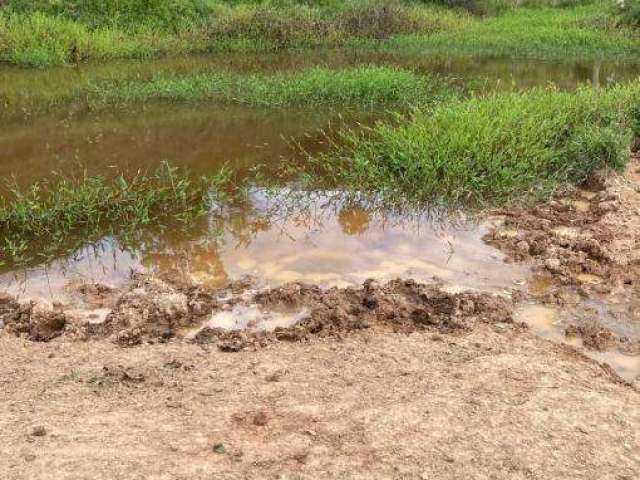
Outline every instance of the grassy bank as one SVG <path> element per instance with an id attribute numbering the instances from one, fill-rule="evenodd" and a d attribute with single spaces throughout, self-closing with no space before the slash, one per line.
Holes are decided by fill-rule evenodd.
<path id="1" fill-rule="evenodd" d="M 12 187 L 9 195 L 0 198 L 0 263 L 21 264 L 45 261 L 65 252 L 70 252 L 107 236 L 113 236 L 123 245 L 131 244 L 148 227 L 159 228 L 168 224 L 186 224 L 209 211 L 213 202 L 225 198 L 230 178 L 229 172 L 223 171 L 214 176 L 194 180 L 184 173 L 164 163 L 157 171 L 147 174 L 124 175 L 111 179 L 99 176 L 91 177 L 83 176 L 77 177 L 59 176 L 50 181 L 41 181 L 25 191 Z"/>
<path id="2" fill-rule="evenodd" d="M 460 17 L 440 8 L 429 7 L 411 2 L 374 0 L 338 2 L 240 2 L 193 0 L 125 0 L 118 2 L 112 0 L 104 2 L 73 2 L 73 9 L 70 2 L 10 2 L 0 17 L 0 58 L 15 64 L 39 66 L 73 63 L 86 60 L 99 60 L 221 50 L 260 51 L 346 44 L 351 41 L 379 41 L 399 34 L 428 33 L 460 22 Z"/>
<path id="3" fill-rule="evenodd" d="M 609 7 L 596 3 L 590 5 L 561 9 L 524 9 L 508 12 L 499 16 L 471 22 L 464 28 L 454 31 L 439 31 L 427 36 L 398 36 L 386 42 L 383 47 L 394 51 L 413 52 L 435 52 L 470 53 L 483 55 L 510 56 L 520 58 L 555 59 L 578 58 L 605 58 L 610 60 L 617 57 L 629 59 L 640 58 L 640 31 L 617 24 L 616 17 L 607 13 Z"/>
<path id="4" fill-rule="evenodd" d="M 587 5 L 579 1 L 532 0 L 517 3 L 523 7 L 515 8 L 514 3 L 503 0 L 460 0 L 426 2 L 405 0 L 315 1 L 292 0 L 277 2 L 257 1 L 183 0 L 60 1 L 56 2 L 11 0 L 0 11 L 0 59 L 17 65 L 42 66 L 121 58 L 145 58 L 159 55 L 217 51 L 269 51 L 281 49 L 338 46 L 361 48 L 383 47 L 392 49 L 469 50 L 516 55 L 543 56 L 630 56 L 640 54 L 640 42 L 636 29 L 618 25 L 617 14 L 610 3 L 597 1 Z M 557 4 L 566 8 L 548 8 Z M 451 10 L 443 5 L 458 7 Z"/>
<path id="5" fill-rule="evenodd" d="M 18 91 L 13 97 L 6 96 L 0 118 L 23 117 L 26 111 L 30 114 L 82 105 L 92 111 L 109 107 L 122 108 L 155 101 L 184 102 L 210 102 L 222 104 L 237 104 L 260 107 L 325 106 L 335 105 L 343 109 L 354 107 L 361 109 L 369 107 L 392 106 L 400 108 L 431 103 L 446 98 L 453 98 L 458 87 L 454 88 L 452 83 L 441 77 L 420 75 L 411 71 L 396 68 L 368 66 L 350 69 L 336 70 L 316 68 L 305 71 L 270 74 L 237 75 L 213 72 L 179 76 L 168 74 L 160 74 L 148 79 L 132 78 L 90 82 L 72 89 L 57 91 L 53 93 L 29 92 L 25 95 Z"/>
<path id="6" fill-rule="evenodd" d="M 425 111 L 418 111 L 393 123 L 381 123 L 367 130 L 345 132 L 330 152 L 310 159 L 301 178 L 312 184 L 339 185 L 354 193 L 372 195 L 395 201 L 439 202 L 450 204 L 484 204 L 541 198 L 557 186 L 567 182 L 578 183 L 595 170 L 603 168 L 621 169 L 628 159 L 632 137 L 639 134 L 640 82 L 603 91 L 582 89 L 574 93 L 565 93 L 554 90 L 535 90 L 525 93 L 496 94 L 438 105 Z"/>

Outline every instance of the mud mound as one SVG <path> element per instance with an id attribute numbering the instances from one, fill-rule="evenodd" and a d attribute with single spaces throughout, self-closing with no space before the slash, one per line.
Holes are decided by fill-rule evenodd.
<path id="1" fill-rule="evenodd" d="M 67 319 L 61 307 L 57 305 L 53 305 L 43 302 L 29 302 L 19 303 L 12 297 L 0 293 L 0 327 L 4 326 L 5 330 L 18 336 L 25 336 L 31 340 L 36 341 L 49 341 L 63 334 L 67 323 Z"/>
<path id="2" fill-rule="evenodd" d="M 118 293 L 113 301 L 114 307 L 103 314 L 90 315 L 103 310 L 53 308 L 46 310 L 31 304 L 21 305 L 10 297 L 4 297 L 0 306 L 0 315 L 9 333 L 28 335 L 29 339 L 47 341 L 65 333 L 80 339 L 109 339 L 123 346 L 132 346 L 147 342 L 162 342 L 186 337 L 198 342 L 215 342 L 222 350 L 236 351 L 251 345 L 259 346 L 275 341 L 304 341 L 314 337 L 339 337 L 350 332 L 374 327 L 396 332 L 410 332 L 418 330 L 432 330 L 444 333 L 470 330 L 478 323 L 501 324 L 501 328 L 513 323 L 511 301 L 490 294 L 470 292 L 448 293 L 436 285 L 424 285 L 411 280 L 397 280 L 381 285 L 371 279 L 358 288 L 335 288 L 324 290 L 316 286 L 294 283 L 252 294 L 228 295 L 228 290 L 208 291 L 195 287 L 177 287 L 157 279 L 139 275 L 134 278 L 130 287 Z M 305 313 L 295 325 L 271 329 L 228 330 L 207 326 L 213 314 L 225 311 L 237 305 L 252 306 L 269 318 L 284 310 L 297 309 Z"/>
<path id="3" fill-rule="evenodd" d="M 117 298 L 113 309 L 102 322 L 85 324 L 86 336 L 93 338 L 112 337 L 113 340 L 122 345 L 137 345 L 146 340 L 168 340 L 177 335 L 180 329 L 196 325 L 218 305 L 212 294 L 208 294 L 197 288 L 181 291 L 158 279 L 137 274 L 129 288 Z"/>
<path id="4" fill-rule="evenodd" d="M 382 285 L 370 280 L 357 288 L 335 288 L 324 290 L 318 287 L 296 283 L 258 293 L 251 300 L 262 308 L 272 310 L 298 308 L 305 308 L 310 313 L 294 326 L 283 328 L 277 328 L 271 332 L 232 332 L 206 327 L 195 336 L 196 340 L 207 342 L 217 340 L 222 350 L 235 351 L 253 344 L 262 345 L 271 341 L 304 341 L 314 337 L 337 337 L 350 332 L 374 327 L 399 332 L 407 333 L 419 330 L 431 330 L 447 333 L 470 330 L 478 323 L 513 324 L 511 302 L 491 294 L 469 292 L 449 293 L 434 285 L 424 285 L 411 280 L 395 280 Z"/>

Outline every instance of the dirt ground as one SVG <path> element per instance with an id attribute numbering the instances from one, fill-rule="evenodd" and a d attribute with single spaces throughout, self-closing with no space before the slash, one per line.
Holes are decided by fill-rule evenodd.
<path id="1" fill-rule="evenodd" d="M 585 304 L 617 305 L 616 319 L 634 330 L 640 323 L 635 300 L 640 292 L 640 162 L 635 158 L 625 176 L 611 175 L 533 208 L 500 212 L 498 225 L 485 240 L 509 254 L 511 261 L 528 262 L 538 276 L 510 298 L 482 292 L 450 292 L 436 282 L 425 286 L 408 279 L 326 290 L 298 283 L 256 293 L 249 282 L 235 282 L 217 292 L 138 274 L 122 291 L 95 284 L 76 286 L 70 304 L 46 304 L 0 295 L 0 479 L 169 479 L 601 479 L 630 480 L 640 478 L 640 390 L 638 381 L 626 382 L 610 367 L 588 358 L 573 347 L 544 340 L 513 318 L 519 303 L 535 302 L 572 312 L 565 334 L 581 337 L 585 348 L 640 354 L 640 336 L 625 336 L 606 324 L 611 312 L 591 317 Z M 225 331 L 220 321 L 252 317 L 244 333 Z M 294 319 L 285 324 L 273 323 L 267 332 L 261 329 L 280 318 Z"/>
<path id="2" fill-rule="evenodd" d="M 495 330 L 495 326 L 482 325 L 470 332 L 445 335 L 422 332 L 406 334 L 363 331 L 340 339 L 318 339 L 309 343 L 279 342 L 257 350 L 226 353 L 207 345 L 177 342 L 126 349 L 105 341 L 35 343 L 5 335 L 0 340 L 3 361 L 0 367 L 0 469 L 5 479 L 146 479 L 352 479 L 635 479 L 640 477 L 640 394 L 600 366 L 565 347 L 552 344 L 519 329 Z"/>

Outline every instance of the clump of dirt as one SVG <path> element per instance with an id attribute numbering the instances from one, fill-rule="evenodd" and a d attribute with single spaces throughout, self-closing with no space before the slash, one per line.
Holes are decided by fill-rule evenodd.
<path id="1" fill-rule="evenodd" d="M 640 277 L 640 202 L 638 168 L 640 164 L 640 157 L 635 156 L 625 175 L 597 175 L 582 188 L 560 194 L 548 202 L 529 208 L 516 208 L 500 212 L 505 221 L 485 235 L 485 241 L 507 253 L 511 260 L 532 262 L 536 269 L 552 277 L 557 284 L 577 286 L 588 292 L 607 293 L 636 283 Z"/>
<path id="2" fill-rule="evenodd" d="M 169 340 L 178 334 L 180 329 L 196 325 L 212 312 L 216 305 L 216 301 L 213 295 L 195 287 L 182 291 L 173 287 L 159 279 L 143 275 L 135 275 L 131 286 L 117 298 L 113 310 L 108 314 L 103 322 L 85 324 L 85 330 L 87 337 L 110 337 L 116 342 L 124 346 L 138 345 L 145 340 Z"/>
<path id="3" fill-rule="evenodd" d="M 620 341 L 619 337 L 613 332 L 598 322 L 594 321 L 589 321 L 582 324 L 570 324 L 565 330 L 566 337 L 580 337 L 585 347 L 598 351 L 607 351 L 617 346 Z"/>
<path id="4" fill-rule="evenodd" d="M 450 293 L 443 290 L 438 286 L 421 284 L 411 280 L 395 280 L 382 285 L 370 279 L 360 287 L 322 289 L 317 286 L 294 283 L 257 293 L 250 301 L 265 309 L 273 310 L 286 309 L 305 309 L 310 313 L 294 326 L 277 328 L 271 332 L 237 332 L 205 327 L 194 337 L 199 342 L 209 342 L 216 339 L 221 349 L 227 351 L 236 351 L 251 345 L 263 345 L 271 341 L 304 341 L 314 337 L 339 337 L 346 333 L 374 327 L 404 333 L 409 333 L 418 330 L 433 330 L 445 333 L 471 330 L 476 323 L 490 323 L 513 324 L 511 302 L 503 298 L 489 294 L 472 292 Z"/>
<path id="5" fill-rule="evenodd" d="M 34 341 L 41 341 L 46 342 L 63 334 L 67 324 L 67 320 L 61 306 L 40 302 L 33 301 L 20 303 L 14 298 L 3 293 L 0 297 L 0 326 L 4 326 L 7 332 L 15 334 L 17 336 L 24 336 Z"/>

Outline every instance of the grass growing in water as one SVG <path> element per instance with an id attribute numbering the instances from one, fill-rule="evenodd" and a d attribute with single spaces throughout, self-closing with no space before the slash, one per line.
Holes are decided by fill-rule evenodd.
<path id="1" fill-rule="evenodd" d="M 150 174 L 138 173 L 129 177 L 121 176 L 111 180 L 101 176 L 73 178 L 59 176 L 51 182 L 43 181 L 24 191 L 12 186 L 10 195 L 0 199 L 0 263 L 23 264 L 48 260 L 61 253 L 74 251 L 83 246 L 95 242 L 108 235 L 116 237 L 122 244 L 129 244 L 147 227 L 159 228 L 169 223 L 186 224 L 209 211 L 213 203 L 224 199 L 231 175 L 224 169 L 216 175 L 193 180 L 184 173 L 165 163 L 156 171 Z"/>
<path id="2" fill-rule="evenodd" d="M 420 75 L 410 71 L 388 67 L 369 66 L 342 70 L 315 68 L 307 71 L 286 74 L 235 76 L 213 73 L 182 77 L 158 77 L 146 82 L 132 81 L 93 84 L 87 88 L 87 98 L 94 107 L 101 105 L 139 103 L 154 100 L 189 101 L 206 100 L 255 106 L 286 106 L 335 104 L 340 106 L 353 105 L 360 107 L 385 104 L 408 105 L 432 100 L 452 90 L 444 79 Z"/>
<path id="3" fill-rule="evenodd" d="M 565 93 L 554 90 L 536 90 L 525 93 L 496 94 L 438 105 L 428 110 L 415 112 L 411 116 L 398 118 L 394 124 L 382 123 L 364 131 L 346 132 L 330 152 L 312 159 L 303 177 L 307 182 L 318 181 L 317 172 L 321 172 L 321 182 L 330 177 L 332 184 L 342 186 L 357 194 L 381 195 L 383 199 L 394 201 L 434 201 L 449 204 L 483 204 L 540 198 L 558 185 L 567 182 L 578 183 L 595 170 L 603 168 L 621 169 L 628 159 L 632 136 L 638 134 L 638 116 L 640 101 L 640 81 L 603 92 L 585 88 L 573 93 Z"/>
<path id="4" fill-rule="evenodd" d="M 322 106 L 356 107 L 360 109 L 377 106 L 390 106 L 403 107 L 426 104 L 455 96 L 460 87 L 454 87 L 453 83 L 442 77 L 421 75 L 408 70 L 389 67 L 366 66 L 351 69 L 337 70 L 318 68 L 300 72 L 272 74 L 236 75 L 214 72 L 183 76 L 159 75 L 150 79 L 117 79 L 98 82 L 90 82 L 73 90 L 59 91 L 54 95 L 18 92 L 15 96 L 6 96 L 0 118 L 20 117 L 28 113 L 59 109 L 84 103 L 89 110 L 97 110 L 109 107 L 123 107 L 155 101 L 194 102 L 206 101 L 227 104 L 238 104 L 262 107 Z"/>

